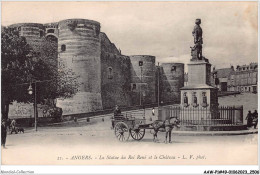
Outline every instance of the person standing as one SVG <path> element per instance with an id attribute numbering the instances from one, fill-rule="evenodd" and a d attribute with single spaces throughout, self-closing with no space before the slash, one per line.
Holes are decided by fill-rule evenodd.
<path id="1" fill-rule="evenodd" d="M 14 131 L 16 135 L 17 134 L 16 125 L 16 121 L 13 119 L 10 125 L 11 125 L 11 135 Z"/>
<path id="2" fill-rule="evenodd" d="M 7 134 L 7 124 L 5 120 L 2 120 L 1 127 L 1 146 L 3 146 L 3 148 L 7 148 L 5 146 Z"/>
<path id="3" fill-rule="evenodd" d="M 170 122 L 170 119 L 166 119 L 164 123 L 165 125 L 165 129 L 166 133 L 165 138 L 165 143 L 167 143 L 167 139 L 169 135 L 169 143 L 173 143 L 171 141 L 171 135 L 173 127 Z"/>
<path id="4" fill-rule="evenodd" d="M 256 109 L 253 114 L 251 115 L 253 115 L 253 119 L 254 123 L 253 124 L 255 130 L 256 128 L 256 127 L 258 124 L 258 113 Z"/>
<path id="5" fill-rule="evenodd" d="M 153 106 L 152 111 L 152 115 L 155 116 L 155 110 Z"/>
<path id="6" fill-rule="evenodd" d="M 252 125 L 253 117 L 251 111 L 248 111 L 247 118 L 246 116 L 247 123 L 247 127 L 251 127 Z"/>

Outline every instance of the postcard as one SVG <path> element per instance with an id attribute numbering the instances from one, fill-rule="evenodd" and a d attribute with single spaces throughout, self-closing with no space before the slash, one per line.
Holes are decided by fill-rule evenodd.
<path id="1" fill-rule="evenodd" d="M 164 2 L 92 2 L 2 2 L 1 48 L 1 109 L 2 113 L 1 138 L 1 165 L 258 165 L 258 2 L 179 2 L 168 1 Z M 251 174 L 257 174 L 257 170 L 252 170 Z"/>

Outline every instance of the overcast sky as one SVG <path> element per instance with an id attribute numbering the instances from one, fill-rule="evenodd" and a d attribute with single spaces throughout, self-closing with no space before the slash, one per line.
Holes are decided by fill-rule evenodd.
<path id="1" fill-rule="evenodd" d="M 182 62 L 187 63 L 190 58 L 190 46 L 193 46 L 193 37 L 191 33 L 193 29 L 196 18 L 201 18 L 202 22 L 201 26 L 203 30 L 203 55 L 210 60 L 210 62 L 218 68 L 229 67 L 230 65 L 247 64 L 251 62 L 257 62 L 258 37 L 257 14 L 257 2 L 54 2 L 2 2 L 2 25 L 6 26 L 14 23 L 29 22 L 42 23 L 57 22 L 64 19 L 75 18 L 82 18 L 95 20 L 101 23 L 101 31 L 106 33 L 111 41 L 122 50 L 122 54 L 127 55 L 136 55 L 143 54 L 156 56 L 157 61 L 162 62 Z"/>

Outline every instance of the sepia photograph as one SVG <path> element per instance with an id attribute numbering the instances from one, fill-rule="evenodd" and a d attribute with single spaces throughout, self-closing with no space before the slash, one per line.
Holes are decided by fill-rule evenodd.
<path id="1" fill-rule="evenodd" d="M 139 1 L 131 2 L 125 1 L 87 2 L 23 1 L 15 2 L 1 1 L 1 165 L 212 165 L 258 165 L 258 1 L 203 2 L 183 1 Z M 236 169 L 221 172 L 211 169 L 203 169 L 203 174 L 259 174 L 259 169 Z M 28 169 L 21 173 L 35 174 Z M 11 172 L 3 170 L 1 172 L 6 174 Z"/>

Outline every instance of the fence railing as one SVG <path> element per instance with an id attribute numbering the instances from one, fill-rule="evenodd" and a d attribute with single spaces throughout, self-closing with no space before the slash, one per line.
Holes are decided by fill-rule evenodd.
<path id="1" fill-rule="evenodd" d="M 216 108 L 209 107 L 209 106 L 205 107 L 199 106 L 196 107 L 192 106 L 185 107 L 181 106 L 168 106 L 164 107 L 159 108 L 159 120 L 165 120 L 166 118 L 175 117 L 181 120 L 181 125 L 214 125 L 212 126 L 219 125 L 239 125 L 243 124 L 243 106 L 220 106 Z"/>

